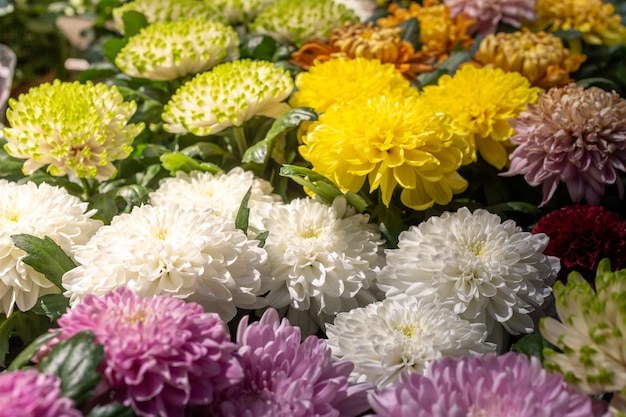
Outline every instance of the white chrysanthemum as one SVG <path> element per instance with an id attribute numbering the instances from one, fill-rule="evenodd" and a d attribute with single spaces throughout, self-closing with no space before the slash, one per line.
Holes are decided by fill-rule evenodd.
<path id="1" fill-rule="evenodd" d="M 232 24 L 244 23 L 253 20 L 267 5 L 271 4 L 274 0 L 213 0 L 212 2 L 214 6 L 223 17 Z"/>
<path id="2" fill-rule="evenodd" d="M 141 29 L 139 33 L 131 37 L 126 45 L 120 50 L 115 59 L 115 64 L 125 73 L 131 76 L 158 81 L 168 81 L 181 77 L 206 71 L 222 62 L 234 60 L 239 58 L 239 36 L 233 28 L 222 23 L 201 18 L 187 18 L 176 21 L 155 23 Z"/>
<path id="3" fill-rule="evenodd" d="M 73 256 L 75 246 L 83 244 L 102 226 L 102 222 L 91 218 L 97 211 L 88 209 L 88 205 L 76 197 L 69 195 L 65 189 L 43 183 L 38 186 L 31 182 L 21 185 L 0 179 L 0 255 L 0 296 L 1 312 L 10 315 L 16 305 L 20 311 L 26 311 L 32 308 L 39 296 L 60 292 L 58 288 L 43 275 L 22 262 L 27 253 L 14 245 L 11 236 L 18 234 L 28 234 L 42 238 L 47 236 L 56 242 L 69 256 Z"/>
<path id="4" fill-rule="evenodd" d="M 304 334 L 312 333 L 339 312 L 346 311 L 376 301 L 377 290 L 373 281 L 383 264 L 382 247 L 383 242 L 376 226 L 368 223 L 368 215 L 350 213 L 345 198 L 339 197 L 331 206 L 309 199 L 295 199 L 289 205 L 275 206 L 263 224 L 269 232 L 264 248 L 268 252 L 271 281 L 267 298 L 271 306 L 279 309 L 289 306 L 287 317 L 291 323 L 301 326 Z"/>
<path id="5" fill-rule="evenodd" d="M 328 40 L 332 29 L 340 26 L 347 21 L 355 23 L 360 20 L 353 11 L 344 5 L 331 0 L 278 0 L 267 6 L 249 26 L 250 32 L 268 35 L 282 43 L 293 44 L 298 47 L 309 41 L 315 40 L 324 41 Z"/>
<path id="6" fill-rule="evenodd" d="M 262 293 L 260 269 L 267 260 L 267 253 L 258 246 L 258 242 L 247 238 L 230 220 L 217 216 L 210 210 L 188 210 L 176 205 L 155 206 L 145 205 L 133 208 L 131 214 L 122 214 L 114 217 L 110 225 L 102 227 L 84 246 L 77 248 L 75 256 L 79 266 L 63 275 L 63 282 L 72 305 L 77 303 L 89 294 L 101 295 L 120 286 L 128 286 L 138 294 L 144 296 L 167 294 L 199 303 L 209 312 L 216 312 L 227 322 L 236 315 L 236 307 L 252 309 L 261 307 L 266 303 L 256 295 Z"/>
<path id="7" fill-rule="evenodd" d="M 198 136 L 204 136 L 217 133 L 231 126 L 241 126 L 244 122 L 257 115 L 276 118 L 291 108 L 284 101 L 293 91 L 293 81 L 289 73 L 270 62 L 244 59 L 218 65 L 210 71 L 198 75 L 180 87 L 165 106 L 162 117 L 165 122 L 164 129 L 171 133 L 191 133 Z"/>
<path id="8" fill-rule="evenodd" d="M 185 18 L 195 17 L 207 20 L 220 20 L 216 8 L 212 5 L 210 1 L 186 0 L 135 0 L 113 9 L 112 14 L 115 28 L 121 33 L 124 34 L 123 14 L 129 11 L 135 11 L 143 14 L 149 24 L 160 22 L 165 22 L 176 21 Z"/>
<path id="9" fill-rule="evenodd" d="M 529 333 L 534 330 L 534 322 L 529 314 L 540 309 L 545 300 L 551 293 L 551 286 L 560 267 L 559 258 L 542 254 L 550 239 L 544 234 L 532 234 L 524 231 L 511 220 L 502 222 L 500 217 L 480 208 L 473 213 L 464 206 L 455 213 L 445 212 L 440 217 L 434 216 L 400 234 L 398 248 L 387 251 L 387 265 L 378 277 L 379 287 L 385 291 L 388 298 L 406 296 L 412 296 L 429 300 L 439 299 L 464 318 L 474 322 L 485 322 L 490 333 L 494 330 L 494 323 L 500 323 L 511 334 Z"/>
<path id="10" fill-rule="evenodd" d="M 248 203 L 250 209 L 249 224 L 249 236 L 255 236 L 263 230 L 262 220 L 266 217 L 273 206 L 282 202 L 280 196 L 272 193 L 273 189 L 271 184 L 266 180 L 255 177 L 251 171 L 245 171 L 240 167 L 236 167 L 227 173 L 214 174 L 206 172 L 194 171 L 188 174 L 181 171 L 177 172 L 176 177 L 163 179 L 155 192 L 150 193 L 150 201 L 152 205 L 157 206 L 174 203 L 197 209 L 211 208 L 218 215 L 235 221 L 242 201 L 250 188 L 251 192 Z"/>
<path id="11" fill-rule="evenodd" d="M 496 345 L 486 342 L 487 333 L 485 325 L 481 323 L 470 323 L 439 304 L 419 301 L 411 296 L 398 299 L 388 299 L 346 312 L 337 315 L 333 324 L 326 325 L 329 346 L 334 358 L 352 362 L 355 366 L 351 376 L 357 382 L 372 382 L 380 388 L 396 384 L 402 374 L 415 373 L 422 374 L 431 362 L 444 356 L 457 357 L 471 355 L 484 354 L 495 350 Z"/>

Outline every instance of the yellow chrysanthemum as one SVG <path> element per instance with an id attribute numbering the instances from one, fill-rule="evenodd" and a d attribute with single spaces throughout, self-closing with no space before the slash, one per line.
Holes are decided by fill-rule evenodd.
<path id="1" fill-rule="evenodd" d="M 583 40 L 589 44 L 608 45 L 626 43 L 626 28 L 621 23 L 621 17 L 615 13 L 614 5 L 598 0 L 538 0 L 536 5 L 537 19 L 535 26 L 540 29 L 555 31 L 574 29 L 581 32 Z"/>
<path id="2" fill-rule="evenodd" d="M 551 34 L 544 32 L 534 33 L 527 31 L 508 33 L 503 32 L 487 35 L 480 44 L 479 49 L 472 59 L 482 65 L 500 68 L 508 72 L 514 71 L 520 73 L 530 80 L 532 85 L 547 89 L 553 86 L 560 86 L 565 85 L 572 81 L 568 74 L 576 71 L 585 60 L 587 56 L 580 54 L 570 54 L 569 50 L 564 47 L 561 39 Z"/>
<path id="3" fill-rule="evenodd" d="M 519 73 L 513 72 L 508 73 L 498 68 L 480 68 L 470 65 L 464 65 L 453 76 L 445 75 L 440 78 L 437 85 L 424 87 L 422 98 L 436 109 L 451 115 L 456 128 L 469 134 L 474 161 L 476 149 L 488 163 L 499 169 L 503 169 L 508 162 L 507 147 L 512 146 L 508 138 L 515 133 L 507 121 L 525 109 L 527 103 L 536 103 L 541 89 L 531 86 L 529 81 Z"/>
<path id="4" fill-rule="evenodd" d="M 399 93 L 389 93 L 369 98 L 365 97 L 335 105 L 322 114 L 319 120 L 311 125 L 300 149 L 302 156 L 312 164 L 314 170 L 334 181 L 344 191 L 358 192 L 368 179 L 370 192 L 380 188 L 383 203 L 388 206 L 394 191 L 398 186 L 402 189 L 401 200 L 403 204 L 416 210 L 424 210 L 435 203 L 444 205 L 450 202 L 453 195 L 466 190 L 467 182 L 456 172 L 470 148 L 466 136 L 455 131 L 450 117 L 442 113 L 435 113 L 416 96 L 407 97 Z"/>
<path id="5" fill-rule="evenodd" d="M 425 0 L 423 5 L 413 2 L 406 8 L 401 8 L 396 4 L 389 5 L 390 16 L 378 19 L 378 24 L 382 27 L 394 27 L 409 19 L 416 18 L 420 25 L 419 41 L 422 45 L 422 51 L 443 54 L 450 53 L 458 44 L 467 49 L 472 45 L 473 40 L 468 33 L 468 29 L 475 21 L 462 14 L 454 18 L 451 17 L 450 8 L 444 4 L 440 4 L 438 0 Z"/>
<path id="6" fill-rule="evenodd" d="M 364 58 L 350 59 L 335 58 L 325 62 L 317 62 L 310 68 L 309 72 L 301 72 L 296 76 L 295 83 L 298 90 L 289 101 L 292 107 L 311 107 L 318 112 L 324 112 L 334 104 L 363 97 L 368 97 L 391 91 L 397 91 L 403 94 L 416 94 L 417 92 L 396 68 L 393 64 L 383 64 L 379 61 Z"/>

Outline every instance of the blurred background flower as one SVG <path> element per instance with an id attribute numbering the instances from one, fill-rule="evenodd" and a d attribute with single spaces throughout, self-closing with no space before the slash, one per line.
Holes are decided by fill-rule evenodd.
<path id="1" fill-rule="evenodd" d="M 187 18 L 195 18 L 207 20 L 220 20 L 220 16 L 216 11 L 214 2 L 191 0 L 133 0 L 112 9 L 112 16 L 115 28 L 121 33 L 124 34 L 124 26 L 123 17 L 126 12 L 132 11 L 140 13 L 144 16 L 149 24 L 161 22 L 172 22 Z"/>
<path id="2" fill-rule="evenodd" d="M 462 13 L 466 14 L 472 19 L 476 20 L 476 24 L 471 29 L 483 35 L 493 33 L 498 29 L 498 24 L 503 23 L 518 28 L 525 22 L 532 21 L 536 19 L 535 5 L 537 0 L 444 0 L 444 3 L 450 7 L 452 15 L 455 17 Z"/>

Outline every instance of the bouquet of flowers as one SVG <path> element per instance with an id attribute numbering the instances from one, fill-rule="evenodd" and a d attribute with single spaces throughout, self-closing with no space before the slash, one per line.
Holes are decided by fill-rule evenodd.
<path id="1" fill-rule="evenodd" d="M 74 79 L 41 84 L 8 101 L 0 159 L 0 416 L 91 417 L 484 416 L 626 416 L 626 207 L 623 203 L 626 160 L 626 27 L 621 24 L 626 5 L 599 0 L 425 0 L 421 2 L 360 0 L 104 0 L 72 3 L 72 10 L 94 15 L 93 42 L 102 46 L 102 54 Z"/>

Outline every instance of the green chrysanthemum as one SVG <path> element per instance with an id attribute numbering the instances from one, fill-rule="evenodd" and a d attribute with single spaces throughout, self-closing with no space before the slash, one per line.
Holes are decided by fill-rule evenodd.
<path id="1" fill-rule="evenodd" d="M 563 353 L 558 353 L 551 349 L 544 349 L 545 363 L 547 369 L 555 370 L 563 374 L 567 380 L 589 394 L 612 392 L 626 394 L 626 359 L 623 348 L 626 344 L 626 269 L 612 272 L 609 260 L 603 259 L 598 266 L 594 290 L 588 282 L 577 272 L 572 272 L 568 277 L 567 285 L 557 281 L 554 287 L 558 315 L 561 321 L 551 318 L 542 319 L 540 327 L 541 333 L 548 341 L 560 349 Z"/>
<path id="2" fill-rule="evenodd" d="M 231 126 L 240 126 L 255 115 L 277 118 L 291 107 L 284 102 L 293 89 L 293 82 L 289 73 L 269 62 L 263 61 L 239 60 L 218 65 L 208 72 L 200 74 L 179 88 L 165 107 L 162 117 L 166 123 L 163 129 L 172 133 L 191 133 L 198 136 L 204 136 L 217 133 Z"/>
<path id="3" fill-rule="evenodd" d="M 124 33 L 124 24 L 122 19 L 125 12 L 134 11 L 141 13 L 145 16 L 147 21 L 151 24 L 159 22 L 176 21 L 184 18 L 195 17 L 210 20 L 221 20 L 220 16 L 215 7 L 209 1 L 187 0 L 135 0 L 114 9 L 112 13 L 115 27 L 120 33 Z"/>
<path id="4" fill-rule="evenodd" d="M 326 41 L 329 37 L 332 29 L 340 26 L 345 22 L 359 23 L 359 19 L 353 11 L 342 4 L 337 3 L 332 0 L 278 0 L 264 9 L 249 27 L 252 33 L 266 34 L 283 43 L 290 43 L 299 47 L 308 41 L 317 40 Z"/>
<path id="5" fill-rule="evenodd" d="M 213 5 L 224 18 L 232 24 L 252 21 L 267 5 L 271 4 L 275 0 L 213 0 Z"/>
<path id="6" fill-rule="evenodd" d="M 132 150 L 131 145 L 134 139 L 144 128 L 143 123 L 135 124 L 127 124 L 136 109 L 136 102 L 125 102 L 123 97 L 115 86 L 111 87 L 101 84 L 55 81 L 51 84 L 46 83 L 31 89 L 17 100 L 10 100 L 7 116 L 10 126 L 2 130 L 7 142 L 5 149 L 13 157 L 27 159 L 23 166 L 23 173 L 27 175 L 48 164 L 48 173 L 57 176 L 64 175 L 71 171 L 78 177 L 105 180 L 114 176 L 117 170 L 113 165 L 113 161 L 126 158 Z"/>
<path id="7" fill-rule="evenodd" d="M 136 35 L 131 37 L 126 45 L 120 51 L 116 57 L 115 64 L 125 73 L 132 76 L 158 81 L 165 81 L 174 79 L 184 76 L 203 72 L 222 62 L 237 59 L 239 55 L 239 37 L 233 28 L 222 23 L 201 18 L 187 18 L 172 22 L 161 22 L 150 25 L 144 28 Z"/>

